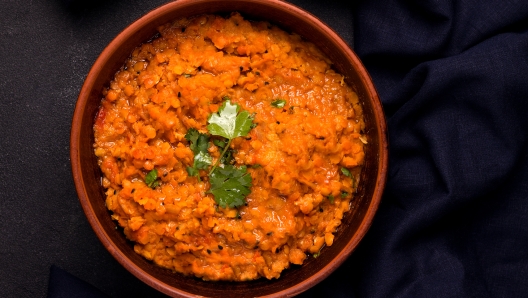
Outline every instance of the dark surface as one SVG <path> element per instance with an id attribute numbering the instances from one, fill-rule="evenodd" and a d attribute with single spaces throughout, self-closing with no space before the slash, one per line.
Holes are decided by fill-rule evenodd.
<path id="1" fill-rule="evenodd" d="M 528 2 L 479 0 L 449 1 L 417 0 L 403 1 L 359 0 L 351 7 L 331 1 L 293 1 L 327 22 L 352 45 L 371 73 L 387 113 L 391 146 L 389 177 L 384 198 L 370 231 L 351 258 L 333 274 L 300 297 L 526 297 L 528 292 L 528 19 Z M 0 297 L 46 297 L 49 288 L 82 289 L 85 281 L 112 297 L 152 297 L 161 296 L 123 269 L 100 244 L 85 218 L 77 198 L 70 172 L 68 144 L 70 122 L 77 94 L 91 65 L 107 43 L 125 26 L 164 1 L 89 1 L 73 0 L 7 1 L 0 2 L 0 137 L 1 143 L 0 200 Z M 53 264 L 78 277 L 81 282 L 71 282 L 71 276 L 56 268 L 50 281 L 50 269 Z"/>

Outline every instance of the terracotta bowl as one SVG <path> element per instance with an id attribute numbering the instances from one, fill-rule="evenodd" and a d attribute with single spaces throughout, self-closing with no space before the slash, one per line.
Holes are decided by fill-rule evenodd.
<path id="1" fill-rule="evenodd" d="M 370 77 L 357 56 L 335 32 L 312 15 L 290 4 L 277 0 L 180 0 L 165 5 L 147 14 L 122 31 L 106 48 L 93 65 L 80 92 L 73 116 L 71 134 L 71 160 L 73 176 L 80 201 L 89 222 L 100 240 L 113 257 L 129 271 L 148 285 L 168 295 L 186 297 L 276 297 L 293 296 L 310 288 L 325 278 L 347 259 L 368 230 L 379 204 L 386 179 L 388 156 L 385 119 L 379 99 Z M 346 215 L 336 235 L 334 245 L 325 247 L 317 259 L 308 258 L 304 265 L 293 267 L 284 271 L 279 279 L 273 280 L 262 279 L 248 282 L 208 282 L 174 273 L 153 264 L 134 252 L 132 243 L 127 240 L 121 231 L 115 229 L 116 223 L 112 221 L 106 208 L 100 173 L 93 150 L 93 127 L 96 111 L 102 97 L 101 92 L 135 47 L 153 37 L 158 26 L 177 18 L 207 13 L 222 13 L 238 11 L 247 19 L 266 20 L 281 27 L 286 31 L 295 32 L 315 44 L 333 61 L 335 69 L 346 77 L 346 82 L 356 90 L 363 106 L 369 143 L 366 147 L 366 161 L 356 199 L 352 203 L 354 208 Z"/>

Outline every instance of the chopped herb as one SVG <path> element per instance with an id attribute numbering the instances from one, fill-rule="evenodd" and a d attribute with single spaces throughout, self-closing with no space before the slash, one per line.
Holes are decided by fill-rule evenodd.
<path id="1" fill-rule="evenodd" d="M 255 164 L 251 166 L 253 169 L 258 169 L 263 167 L 259 164 Z"/>
<path id="2" fill-rule="evenodd" d="M 182 75 L 186 78 L 190 78 L 191 76 L 191 74 L 188 74 L 186 73 Z"/>
<path id="3" fill-rule="evenodd" d="M 208 152 L 209 144 L 209 136 L 205 134 L 199 132 L 194 128 L 190 128 L 186 133 L 185 137 L 190 143 L 190 148 L 194 155 L 193 167 L 187 167 L 187 171 L 190 176 L 194 176 L 200 179 L 199 174 L 199 170 L 203 170 L 208 168 L 212 162 L 212 158 Z"/>
<path id="4" fill-rule="evenodd" d="M 340 169 L 343 174 L 348 177 L 352 177 L 352 176 L 350 172 L 347 168 L 343 167 L 340 168 Z"/>
<path id="5" fill-rule="evenodd" d="M 252 184 L 252 178 L 247 172 L 246 166 L 242 166 L 238 168 L 232 165 L 226 165 L 223 167 L 218 167 L 209 174 L 211 186 L 209 193 L 212 193 L 217 203 L 223 208 L 227 207 L 232 208 L 240 206 L 245 203 L 245 198 L 250 192 L 250 188 Z"/>
<path id="6" fill-rule="evenodd" d="M 333 195 L 329 195 L 328 198 L 331 204 L 334 204 L 334 196 Z"/>
<path id="7" fill-rule="evenodd" d="M 278 99 L 274 101 L 270 104 L 274 107 L 279 108 L 283 108 L 285 106 L 286 102 L 284 99 Z"/>
<path id="8" fill-rule="evenodd" d="M 348 193 L 346 192 L 341 192 L 341 196 L 342 198 L 346 198 L 348 195 Z"/>
<path id="9" fill-rule="evenodd" d="M 156 169 L 152 169 L 145 177 L 145 182 L 147 185 L 148 186 L 153 189 L 157 187 L 159 184 L 158 178 L 158 174 Z"/>
<path id="10" fill-rule="evenodd" d="M 213 144 L 222 149 L 224 148 L 227 143 L 228 142 L 224 140 L 214 139 L 213 142 Z"/>

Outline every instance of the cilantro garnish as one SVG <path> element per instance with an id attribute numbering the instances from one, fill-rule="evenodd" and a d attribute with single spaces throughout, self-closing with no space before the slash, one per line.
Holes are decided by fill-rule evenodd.
<path id="1" fill-rule="evenodd" d="M 246 166 L 242 166 L 238 168 L 232 165 L 226 165 L 223 167 L 218 167 L 209 175 L 211 186 L 209 192 L 213 194 L 216 202 L 223 208 L 227 207 L 231 208 L 240 206 L 245 203 L 245 198 L 250 192 L 250 188 L 252 184 L 252 179 L 247 170 Z"/>
<path id="2" fill-rule="evenodd" d="M 214 171 L 226 153 L 227 149 L 230 147 L 231 143 L 234 138 L 247 135 L 250 131 L 253 119 L 252 115 L 246 111 L 241 111 L 239 114 L 240 106 L 237 104 L 231 104 L 230 98 L 227 98 L 219 109 L 217 113 L 214 113 L 209 116 L 207 128 L 212 135 L 220 136 L 229 139 L 223 150 L 218 160 L 209 173 L 209 176 Z"/>
<path id="3" fill-rule="evenodd" d="M 156 169 L 152 169 L 144 178 L 146 185 L 153 189 L 157 187 L 159 185 L 158 174 Z"/>
<path id="4" fill-rule="evenodd" d="M 212 135 L 222 136 L 230 141 L 237 137 L 246 136 L 251 128 L 252 120 L 250 113 L 246 111 L 241 111 L 239 114 L 240 106 L 237 104 L 231 104 L 231 102 L 228 98 L 222 105 L 216 113 L 211 114 L 208 120 L 209 124 L 207 127 L 209 131 Z"/>
<path id="5" fill-rule="evenodd" d="M 223 148 L 221 155 L 213 166 L 209 173 L 211 188 L 209 192 L 213 194 L 217 203 L 224 208 L 227 206 L 231 208 L 243 205 L 245 197 L 249 194 L 252 181 L 251 177 L 247 172 L 246 165 L 239 168 L 229 164 L 226 164 L 231 157 L 232 152 L 226 155 L 230 147 L 232 140 L 237 137 L 246 136 L 252 128 L 253 121 L 253 117 L 248 111 L 239 111 L 241 107 L 237 104 L 232 104 L 229 98 L 226 98 L 219 110 L 209 116 L 207 128 L 212 135 L 226 138 L 227 142 L 219 140 L 213 141 L 219 148 Z M 221 162 L 225 163 L 223 167 L 217 167 Z"/>
<path id="6" fill-rule="evenodd" d="M 192 167 L 187 167 L 187 171 L 190 176 L 194 176 L 200 179 L 199 174 L 199 170 L 207 169 L 212 163 L 212 158 L 208 152 L 209 144 L 209 136 L 206 135 L 199 132 L 194 128 L 190 128 L 185 136 L 185 137 L 190 143 L 190 148 L 194 154 L 194 159 Z"/>
<path id="7" fill-rule="evenodd" d="M 283 108 L 285 106 L 286 102 L 286 100 L 282 99 L 278 99 L 274 101 L 270 104 L 274 107 L 279 108 Z"/>
<path id="8" fill-rule="evenodd" d="M 347 168 L 343 167 L 340 168 L 340 169 L 343 174 L 348 177 L 351 177 L 351 173 L 350 172 Z"/>
<path id="9" fill-rule="evenodd" d="M 334 199 L 335 199 L 333 195 L 332 194 L 328 196 L 328 198 L 331 204 L 334 204 Z"/>
<path id="10" fill-rule="evenodd" d="M 222 150 L 221 154 L 216 162 L 212 167 L 208 174 L 211 186 L 209 191 L 214 197 L 218 205 L 223 208 L 229 207 L 230 208 L 241 206 L 245 203 L 245 198 L 250 192 L 250 188 L 252 184 L 252 179 L 247 170 L 247 166 L 236 167 L 231 164 L 233 157 L 233 153 L 230 147 L 232 140 L 237 137 L 246 136 L 252 128 L 254 114 L 253 116 L 246 111 L 239 111 L 241 107 L 237 104 L 232 104 L 229 98 L 225 95 L 224 102 L 217 112 L 209 116 L 207 128 L 212 136 L 216 137 L 211 141 Z M 199 170 L 207 169 L 212 163 L 212 157 L 208 152 L 210 136 L 199 132 L 194 128 L 190 128 L 185 136 L 190 143 L 190 148 L 194 154 L 194 161 L 192 167 L 187 167 L 187 171 L 190 176 L 194 176 L 200 179 Z"/>

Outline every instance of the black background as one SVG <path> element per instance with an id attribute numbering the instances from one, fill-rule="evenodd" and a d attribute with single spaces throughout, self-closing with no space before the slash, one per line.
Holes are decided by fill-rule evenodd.
<path id="1" fill-rule="evenodd" d="M 524 0 L 368 0 L 336 1 L 296 0 L 292 2 L 313 13 L 337 31 L 356 51 L 370 73 L 379 92 L 387 116 L 390 141 L 389 174 L 383 200 L 369 232 L 350 258 L 329 277 L 299 297 L 528 297 L 528 2 Z M 0 0 L 0 260 L 0 297 L 43 297 L 47 295 L 51 268 L 61 268 L 112 297 L 152 297 L 161 296 L 123 269 L 100 244 L 84 216 L 76 195 L 70 171 L 69 142 L 70 123 L 77 95 L 92 64 L 103 49 L 122 29 L 142 15 L 167 1 L 117 0 L 113 1 L 57 0 L 12 1 Z M 63 274 L 52 275 L 51 288 L 74 285 Z"/>

